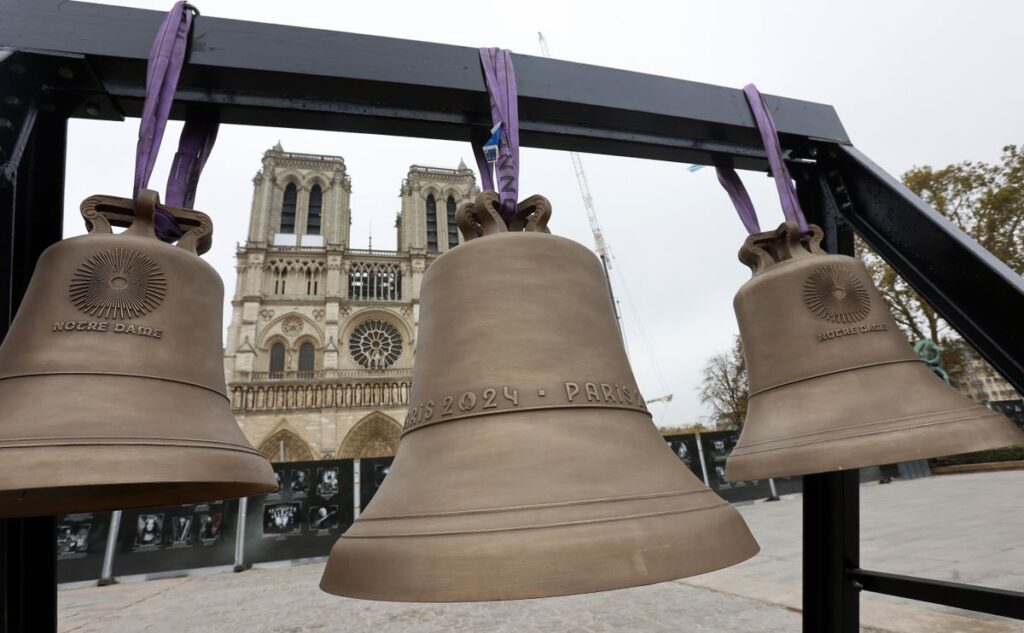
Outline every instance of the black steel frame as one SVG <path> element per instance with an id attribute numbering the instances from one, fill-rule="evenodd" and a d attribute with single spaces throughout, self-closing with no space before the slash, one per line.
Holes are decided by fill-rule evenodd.
<path id="1" fill-rule="evenodd" d="M 195 22 L 189 65 L 183 75 L 172 117 L 181 118 L 192 108 L 213 108 L 224 123 L 348 131 L 469 141 L 490 126 L 489 111 L 476 51 L 471 48 L 204 17 Z M 146 57 L 162 13 L 59 0 L 6 0 L 0 10 L 0 182 L 0 333 L 4 335 L 41 251 L 61 237 L 66 126 L 68 117 L 120 120 L 141 111 Z M 1024 281 L 853 147 L 833 107 L 767 95 L 798 183 L 798 192 L 812 220 L 824 227 L 829 251 L 852 253 L 854 230 L 920 292 L 1017 390 L 1024 390 L 1024 338 L 1019 337 L 1017 319 L 1024 311 Z M 743 169 L 767 170 L 752 117 L 740 90 L 516 54 L 523 146 L 707 164 L 722 161 Z M 859 567 L 859 491 L 856 472 L 807 476 L 804 487 L 804 632 L 855 633 L 859 626 L 859 591 L 873 591 L 1024 620 L 1024 594 L 863 570 Z M 0 632 L 56 630 L 55 520 L 47 517 L 0 521 Z"/>

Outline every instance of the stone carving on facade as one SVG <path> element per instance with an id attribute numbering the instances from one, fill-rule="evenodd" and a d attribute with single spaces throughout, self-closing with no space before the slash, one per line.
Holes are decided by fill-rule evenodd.
<path id="1" fill-rule="evenodd" d="M 325 317 L 326 313 L 325 309 L 320 308 L 313 310 L 313 317 L 318 321 L 323 321 L 324 317 Z"/>
<path id="2" fill-rule="evenodd" d="M 396 452 L 403 428 L 391 418 L 375 413 L 358 422 L 346 436 L 339 450 L 339 457 L 351 459 L 376 457 L 392 455 Z"/>
<path id="3" fill-rule="evenodd" d="M 286 334 L 293 337 L 303 332 L 304 324 L 301 318 L 296 316 L 292 316 L 285 319 L 282 325 L 282 331 Z"/>
<path id="4" fill-rule="evenodd" d="M 275 311 L 271 309 L 262 309 L 259 313 L 260 317 L 265 320 L 269 320 L 273 318 L 275 314 Z"/>

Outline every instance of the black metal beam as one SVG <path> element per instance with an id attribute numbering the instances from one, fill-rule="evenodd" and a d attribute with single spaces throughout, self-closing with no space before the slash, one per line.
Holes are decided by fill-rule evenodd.
<path id="1" fill-rule="evenodd" d="M 853 569 L 849 571 L 850 577 L 861 586 L 862 590 L 964 609 L 972 611 L 1019 619 L 1024 619 L 1024 593 L 1015 591 L 988 588 L 937 580 L 917 578 L 894 574 L 857 569 Z"/>
<path id="2" fill-rule="evenodd" d="M 477 52 L 474 48 L 200 16 L 195 22 L 190 62 L 182 76 L 173 117 L 182 117 L 191 104 L 215 105 L 224 123 L 350 131 L 468 141 L 474 127 L 490 127 L 489 109 Z M 514 55 L 519 90 L 522 144 L 528 146 L 711 164 L 714 155 L 734 159 L 737 168 L 764 169 L 763 153 L 750 111 L 741 90 L 525 55 Z M 18 49 L 58 51 L 83 55 L 124 113 L 136 116 L 141 109 L 146 58 L 163 13 L 71 1 L 43 0 L 7 0 L 0 10 L 0 44 Z M 802 153 L 814 138 L 843 144 L 850 141 L 832 106 L 766 95 L 786 148 Z"/>
<path id="3" fill-rule="evenodd" d="M 1024 338 L 1019 335 L 1020 315 L 1024 313 L 1024 278 L 1012 270 L 852 146 L 834 146 L 820 152 L 819 159 L 823 163 L 831 193 L 838 202 L 839 211 L 871 247 L 875 250 L 1019 391 L 1024 391 Z"/>

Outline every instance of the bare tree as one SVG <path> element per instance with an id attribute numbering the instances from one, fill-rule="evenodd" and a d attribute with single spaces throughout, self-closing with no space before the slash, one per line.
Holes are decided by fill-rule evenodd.
<path id="1" fill-rule="evenodd" d="M 708 359 L 702 371 L 702 378 L 698 390 L 699 399 L 702 403 L 711 407 L 712 417 L 718 425 L 741 429 L 746 416 L 748 397 L 748 385 L 744 354 L 741 339 L 737 336 L 732 350 L 715 355 Z"/>

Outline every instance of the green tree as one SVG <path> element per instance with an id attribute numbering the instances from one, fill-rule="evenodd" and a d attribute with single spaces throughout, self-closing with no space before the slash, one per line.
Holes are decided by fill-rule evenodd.
<path id="1" fill-rule="evenodd" d="M 916 194 L 1017 273 L 1024 271 L 1024 151 L 1024 146 L 1004 146 L 1000 162 L 994 164 L 967 161 L 936 169 L 930 166 L 914 167 L 902 175 L 903 182 Z M 897 323 L 913 343 L 929 337 L 943 348 L 943 363 L 954 379 L 962 379 L 964 343 L 947 322 L 876 254 L 861 243 L 860 252 Z"/>
<path id="2" fill-rule="evenodd" d="M 707 360 L 703 369 L 701 382 L 698 388 L 698 396 L 702 404 L 709 406 L 712 411 L 712 417 L 718 425 L 741 429 L 746 418 L 748 395 L 748 385 L 744 353 L 741 339 L 737 335 L 732 349 L 728 352 L 717 354 Z"/>

